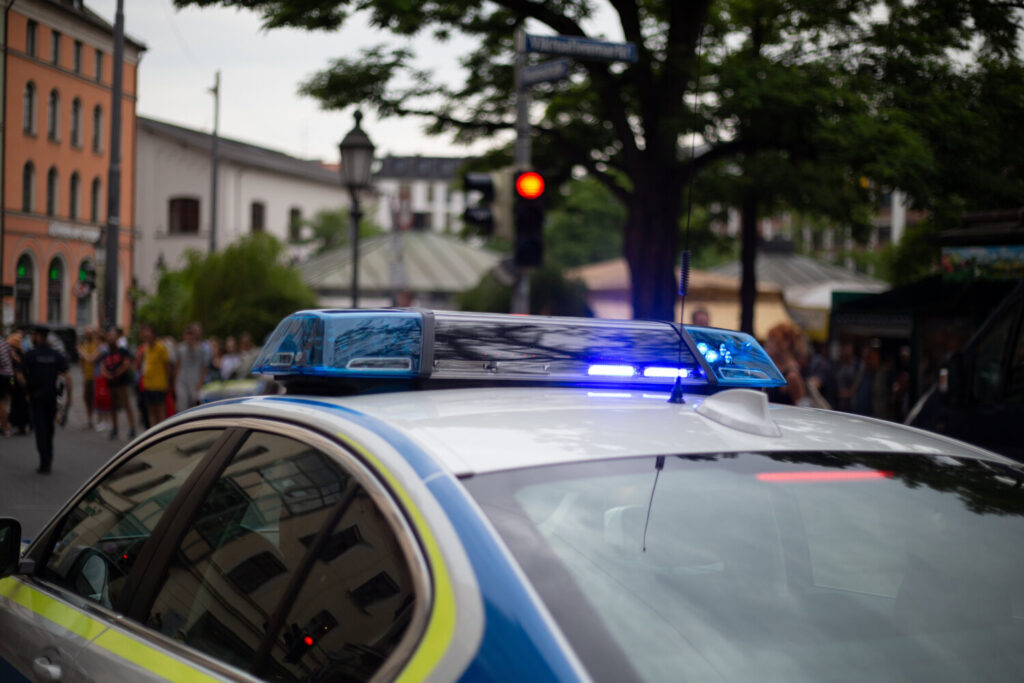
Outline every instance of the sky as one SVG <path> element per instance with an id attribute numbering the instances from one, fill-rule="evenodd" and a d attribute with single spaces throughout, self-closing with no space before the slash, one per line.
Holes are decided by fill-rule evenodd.
<path id="1" fill-rule="evenodd" d="M 339 157 L 337 145 L 354 124 L 352 111 L 322 111 L 315 100 L 297 94 L 299 83 L 328 64 L 332 58 L 356 55 L 361 48 L 385 42 L 395 45 L 396 37 L 370 28 L 357 15 L 338 32 L 326 33 L 287 29 L 263 30 L 256 12 L 219 8 L 175 10 L 170 0 L 129 0 L 124 3 L 125 31 L 130 37 L 148 46 L 139 68 L 138 114 L 208 132 L 213 129 L 214 103 L 210 90 L 218 68 L 221 73 L 219 134 L 301 157 L 336 163 Z M 483 142 L 470 147 L 454 145 L 449 138 L 423 135 L 424 118 L 377 119 L 372 111 L 364 110 L 363 128 L 377 146 L 377 156 L 406 155 L 464 156 L 482 152 L 494 143 Z M 419 57 L 418 66 L 432 68 L 441 79 L 453 84 L 463 81 L 457 58 L 473 47 L 467 38 L 456 38 L 443 45 L 428 37 L 419 37 L 410 42 Z M 86 0 L 86 5 L 113 24 L 117 0 Z"/>

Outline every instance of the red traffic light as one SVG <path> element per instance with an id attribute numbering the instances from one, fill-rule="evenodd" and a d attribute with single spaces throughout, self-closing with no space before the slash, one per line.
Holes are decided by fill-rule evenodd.
<path id="1" fill-rule="evenodd" d="M 530 171 L 522 173 L 517 177 L 515 185 L 518 195 L 526 199 L 536 199 L 543 194 L 545 184 L 542 176 L 535 172 Z"/>
<path id="2" fill-rule="evenodd" d="M 305 645 L 312 647 L 314 643 L 314 639 L 311 636 L 307 635 L 303 638 Z"/>

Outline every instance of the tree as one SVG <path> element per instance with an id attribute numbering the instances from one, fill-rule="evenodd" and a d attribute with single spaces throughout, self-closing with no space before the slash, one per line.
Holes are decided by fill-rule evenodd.
<path id="1" fill-rule="evenodd" d="M 350 212 L 346 209 L 339 209 L 331 210 L 325 209 L 316 213 L 314 217 L 306 222 L 312 229 L 312 236 L 310 241 L 319 243 L 313 255 L 319 255 L 348 244 L 350 224 Z M 360 240 L 383 233 L 380 229 L 371 219 L 364 217 L 361 221 L 359 227 Z"/>
<path id="2" fill-rule="evenodd" d="M 544 118 L 535 125 L 536 165 L 568 178 L 567 169 L 580 166 L 617 196 L 626 208 L 622 247 L 631 269 L 634 312 L 638 317 L 671 318 L 675 296 L 673 271 L 679 252 L 678 223 L 688 182 L 711 169 L 734 176 L 733 190 L 743 208 L 745 271 L 743 290 L 752 298 L 754 232 L 758 210 L 791 202 L 847 218 L 867 199 L 857 187 L 862 174 L 881 184 L 904 188 L 928 206 L 928 183 L 953 169 L 941 165 L 951 158 L 936 151 L 948 137 L 938 109 L 917 107 L 922 96 L 958 109 L 951 122 L 983 128 L 982 113 L 955 103 L 952 93 L 934 93 L 936 76 L 958 83 L 976 83 L 965 62 L 984 72 L 1014 69 L 1020 24 L 1019 3 L 1000 0 L 918 0 L 912 3 L 889 0 L 608 0 L 626 39 L 637 44 L 638 62 L 628 65 L 579 61 L 569 80 L 534 88 L 535 101 L 544 104 Z M 382 115 L 421 115 L 430 118 L 429 133 L 453 133 L 457 142 L 471 141 L 513 128 L 513 32 L 518 26 L 586 38 L 585 23 L 602 3 L 595 0 L 480 0 L 410 3 L 375 0 L 175 0 L 177 5 L 225 5 L 259 11 L 267 28 L 290 26 L 316 30 L 335 30 L 354 12 L 365 11 L 374 27 L 403 38 L 429 32 L 440 41 L 457 32 L 479 39 L 478 47 L 463 58 L 466 81 L 453 87 L 416 68 L 410 48 L 381 45 L 335 61 L 301 87 L 330 109 L 368 103 Z M 691 155 L 689 142 L 696 136 L 703 144 Z M 968 136 L 957 140 L 973 147 Z"/>
<path id="3" fill-rule="evenodd" d="M 283 317 L 297 310 L 315 306 L 316 298 L 299 277 L 298 272 L 282 263 L 283 246 L 273 237 L 264 233 L 256 233 L 208 256 L 194 251 L 187 254 L 185 267 L 179 271 L 168 271 L 161 275 L 155 294 L 145 299 L 139 310 L 139 320 L 152 323 L 160 334 L 179 335 L 187 322 L 195 320 L 201 323 L 205 331 L 216 336 L 237 335 L 246 331 L 256 339 L 263 339 Z"/>

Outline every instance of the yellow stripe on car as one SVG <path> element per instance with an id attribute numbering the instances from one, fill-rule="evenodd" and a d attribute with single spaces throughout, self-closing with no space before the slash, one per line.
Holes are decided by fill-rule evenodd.
<path id="1" fill-rule="evenodd" d="M 0 595 L 30 610 L 34 613 L 83 638 L 93 645 L 134 663 L 145 670 L 171 681 L 183 683 L 196 683 L 215 682 L 216 679 L 132 637 L 111 629 L 101 622 L 13 578 L 0 579 Z"/>
<path id="2" fill-rule="evenodd" d="M 415 530 L 420 536 L 434 579 L 434 600 L 427 628 L 415 652 L 397 679 L 400 683 L 426 680 L 448 650 L 455 632 L 456 606 L 450 576 L 440 548 L 427 523 L 407 492 L 381 462 L 366 449 L 345 435 L 338 434 L 339 438 L 361 455 L 387 483 L 408 513 Z"/>

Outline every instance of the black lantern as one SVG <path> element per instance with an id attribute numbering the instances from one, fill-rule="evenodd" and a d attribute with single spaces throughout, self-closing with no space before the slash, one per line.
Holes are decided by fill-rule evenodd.
<path id="1" fill-rule="evenodd" d="M 355 127 L 349 131 L 339 145 L 341 160 L 340 170 L 342 185 L 348 188 L 351 200 L 350 221 L 350 240 L 352 252 L 352 281 L 351 286 L 352 308 L 358 308 L 358 256 L 359 223 L 362 217 L 359 201 L 359 192 L 370 187 L 371 171 L 375 147 L 361 127 L 362 113 L 358 110 L 354 113 Z"/>

